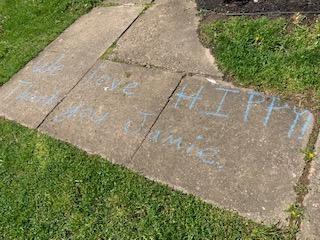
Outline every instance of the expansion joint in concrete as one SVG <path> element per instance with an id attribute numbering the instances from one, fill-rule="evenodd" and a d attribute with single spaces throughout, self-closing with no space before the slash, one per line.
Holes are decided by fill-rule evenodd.
<path id="1" fill-rule="evenodd" d="M 99 59 L 97 59 L 95 63 L 86 71 L 76 83 L 64 96 L 61 100 L 57 102 L 55 106 L 49 111 L 40 123 L 36 127 L 36 129 L 39 129 L 41 125 L 45 122 L 49 115 L 56 109 L 73 90 L 82 80 L 92 69 L 97 63 Z"/>
<path id="2" fill-rule="evenodd" d="M 39 128 L 46 120 L 51 113 L 57 108 L 72 91 L 83 79 L 92 69 L 98 62 L 100 59 L 105 53 L 101 55 L 96 61 L 81 77 L 76 83 L 58 103 L 52 108 L 40 123 L 40 124 L 37 125 L 36 129 L 40 129 Z M 118 41 L 128 30 L 146 10 L 146 8 L 144 8 L 141 12 L 128 26 L 111 45 L 109 48 L 116 45 Z"/>
<path id="3" fill-rule="evenodd" d="M 153 4 L 154 0 L 149 3 L 151 4 L 146 5 L 138 15 L 131 23 L 119 36 L 113 43 L 100 58 L 104 58 L 108 60 L 109 60 L 108 57 L 112 52 L 114 48 L 116 48 L 118 42 L 122 37 L 134 24 L 148 9 Z M 113 62 L 117 62 L 119 61 L 115 61 Z"/>
<path id="4" fill-rule="evenodd" d="M 130 160 L 134 159 L 134 158 L 136 154 L 140 149 L 150 133 L 164 111 L 167 107 L 172 97 L 175 93 L 181 84 L 182 80 L 188 75 L 186 74 L 184 74 L 180 79 L 180 80 L 174 89 L 171 93 L 167 100 L 167 101 L 163 107 L 150 127 L 139 145 L 132 155 L 130 159 Z"/>
<path id="5" fill-rule="evenodd" d="M 175 70 L 161 66 L 154 65 L 150 64 L 141 64 L 137 62 L 133 61 L 127 61 L 119 59 L 112 57 L 114 58 L 107 58 L 106 60 L 117 63 L 120 63 L 134 66 L 146 68 L 151 69 L 156 69 L 173 73 L 182 74 L 190 76 L 196 76 L 208 78 L 217 79 L 223 81 L 221 76 L 220 75 L 216 75 L 208 74 L 197 72 L 191 72 L 187 70 L 182 71 L 178 70 Z"/>
<path id="6" fill-rule="evenodd" d="M 320 134 L 320 120 L 318 114 L 314 114 L 315 118 L 314 122 L 315 122 L 311 133 L 310 136 L 307 147 L 305 151 L 305 156 L 304 158 L 305 162 L 305 166 L 301 175 L 296 185 L 296 200 L 294 204 L 296 208 L 301 208 L 303 211 L 305 207 L 304 204 L 304 200 L 307 195 L 308 195 L 309 191 L 310 181 L 310 177 L 312 162 L 315 161 L 314 157 L 310 158 L 309 154 L 314 154 L 315 157 L 316 146 L 317 140 Z M 299 229 L 301 228 L 301 224 L 303 216 L 302 212 L 302 216 L 295 218 L 291 216 L 290 215 L 290 220 L 289 227 L 292 228 L 296 227 Z"/>

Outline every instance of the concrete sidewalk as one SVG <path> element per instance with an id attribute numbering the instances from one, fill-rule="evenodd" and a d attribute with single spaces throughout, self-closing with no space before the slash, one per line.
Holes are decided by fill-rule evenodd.
<path id="1" fill-rule="evenodd" d="M 209 50 L 204 48 L 198 40 L 197 31 L 199 20 L 194 2 L 190 0 L 157 0 L 151 5 L 144 5 L 152 1 L 141 1 L 120 0 L 116 6 L 107 0 L 105 7 L 95 8 L 72 25 L 56 40 L 0 89 L 0 115 L 73 144 L 91 153 L 101 155 L 114 163 L 121 164 L 150 178 L 199 197 L 218 206 L 236 211 L 243 216 L 266 223 L 289 223 L 287 209 L 295 202 L 297 195 L 293 189 L 302 175 L 305 165 L 303 150 L 307 146 L 314 124 L 314 117 L 309 111 L 285 102 L 275 96 L 268 96 L 249 89 L 242 89 L 222 81 L 222 77 Z M 319 218 L 319 192 L 317 188 L 320 176 L 318 163 L 314 163 L 312 182 L 313 189 L 307 202 L 308 222 L 302 225 L 306 236 L 319 236 L 319 224 L 315 219 Z"/>

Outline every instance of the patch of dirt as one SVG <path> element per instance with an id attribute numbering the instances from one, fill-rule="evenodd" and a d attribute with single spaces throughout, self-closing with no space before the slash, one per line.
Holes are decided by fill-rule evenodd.
<path id="1" fill-rule="evenodd" d="M 284 13 L 289 12 L 302 12 L 304 13 L 309 12 L 313 14 L 320 13 L 320 0 L 254 0 L 197 0 L 199 8 L 209 10 L 220 13 L 257 13 L 280 12 Z"/>

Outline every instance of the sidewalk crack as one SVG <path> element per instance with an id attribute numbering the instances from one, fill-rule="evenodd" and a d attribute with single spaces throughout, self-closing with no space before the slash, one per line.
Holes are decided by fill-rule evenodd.
<path id="1" fill-rule="evenodd" d="M 64 96 L 46 115 L 42 121 L 36 127 L 36 129 L 39 129 L 43 123 L 47 120 L 48 116 L 59 106 L 70 93 L 83 79 L 96 65 L 103 56 L 106 53 L 104 52 L 99 56 L 95 62 L 80 78 L 75 84 Z M 116 39 L 108 48 L 107 50 L 108 52 L 108 49 L 116 44 L 119 40 L 128 30 L 147 9 L 145 8 L 144 7 L 135 19 L 134 19 Z"/>
<path id="2" fill-rule="evenodd" d="M 145 141 L 155 125 L 158 121 L 160 117 L 164 111 L 167 107 L 171 100 L 171 99 L 181 84 L 183 80 L 187 75 L 188 74 L 183 74 L 175 88 L 171 93 L 167 100 L 165 104 L 162 108 L 154 121 L 147 132 L 137 148 L 136 149 L 130 158 L 129 162 L 130 161 L 131 163 L 137 153 L 141 148 Z"/>

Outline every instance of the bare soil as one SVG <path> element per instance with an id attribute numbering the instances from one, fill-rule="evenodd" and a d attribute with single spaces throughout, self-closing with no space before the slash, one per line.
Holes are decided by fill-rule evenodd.
<path id="1" fill-rule="evenodd" d="M 256 3 L 252 0 L 197 0 L 198 6 L 203 9 L 212 10 L 215 12 L 224 13 L 253 13 L 276 12 L 309 12 L 313 14 L 320 12 L 320 0 L 258 0 Z"/>

